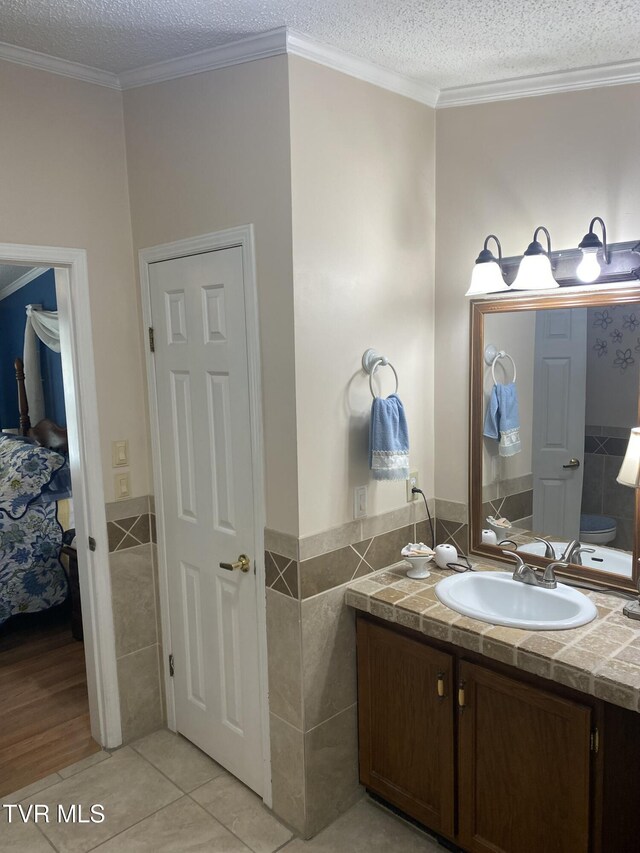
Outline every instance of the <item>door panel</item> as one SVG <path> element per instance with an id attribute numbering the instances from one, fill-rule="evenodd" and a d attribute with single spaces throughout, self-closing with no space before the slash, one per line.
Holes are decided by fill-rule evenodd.
<path id="1" fill-rule="evenodd" d="M 534 394 L 532 469 L 534 490 L 533 503 L 533 529 L 546 536 L 569 540 L 579 537 L 583 477 L 583 467 L 563 468 L 572 457 L 583 461 L 586 393 L 586 309 L 537 310 L 534 367 Z"/>
<path id="2" fill-rule="evenodd" d="M 589 846 L 590 749 L 591 709 L 464 661 L 459 664 L 459 677 L 464 689 L 464 707 L 459 712 L 459 844 L 472 853 L 587 853 Z"/>
<path id="3" fill-rule="evenodd" d="M 358 617 L 357 623 L 360 754 L 360 777 L 362 784 L 433 829 L 451 837 L 454 831 L 454 764 L 452 678 L 452 656 Z"/>
<path id="4" fill-rule="evenodd" d="M 250 572 L 224 570 L 219 563 L 234 563 L 241 553 L 250 555 L 255 541 L 249 389 L 242 249 L 231 248 L 150 264 L 151 305 L 156 333 L 156 377 L 160 435 L 165 542 L 169 588 L 177 729 L 260 794 L 263 777 L 256 587 L 252 559 Z"/>

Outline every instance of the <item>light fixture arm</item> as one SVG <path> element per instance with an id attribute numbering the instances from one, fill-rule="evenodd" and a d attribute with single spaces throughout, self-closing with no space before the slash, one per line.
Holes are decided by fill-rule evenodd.
<path id="1" fill-rule="evenodd" d="M 610 254 L 608 248 L 606 226 L 602 218 L 597 216 L 591 220 L 588 233 L 592 234 L 594 226 L 596 222 L 600 223 L 603 236 L 603 257 L 606 265 L 610 265 Z"/>
<path id="2" fill-rule="evenodd" d="M 495 242 L 498 250 L 498 257 L 497 262 L 502 269 L 502 261 L 503 257 L 501 244 L 497 236 L 493 234 L 489 234 L 486 238 L 484 242 L 484 251 L 488 251 L 488 243 L 492 238 Z"/>
<path id="3" fill-rule="evenodd" d="M 538 226 L 535 231 L 533 237 L 533 243 L 539 243 L 537 236 L 540 231 L 543 231 L 546 236 L 548 246 L 547 250 L 547 254 L 550 255 L 551 253 L 551 239 L 550 234 L 548 230 L 545 226 Z"/>

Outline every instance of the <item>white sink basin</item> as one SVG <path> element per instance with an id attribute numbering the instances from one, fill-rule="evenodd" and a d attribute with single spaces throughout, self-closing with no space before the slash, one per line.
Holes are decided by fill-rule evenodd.
<path id="1" fill-rule="evenodd" d="M 511 572 L 467 572 L 450 576 L 440 581 L 434 589 L 440 601 L 452 609 L 465 615 L 485 622 L 528 630 L 562 630 L 577 627 L 592 621 L 598 613 L 592 601 L 576 589 L 560 583 L 552 590 L 544 589 L 513 580 Z"/>

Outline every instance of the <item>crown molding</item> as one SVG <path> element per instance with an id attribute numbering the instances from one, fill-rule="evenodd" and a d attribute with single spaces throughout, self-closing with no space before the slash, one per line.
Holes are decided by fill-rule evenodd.
<path id="1" fill-rule="evenodd" d="M 442 89 L 438 99 L 437 108 L 445 108 L 463 106 L 575 91 L 637 83 L 640 82 L 640 59 L 623 62 L 507 79 L 494 82 Z"/>
<path id="2" fill-rule="evenodd" d="M 295 31 L 287 29 L 287 52 L 328 67 L 356 78 L 435 108 L 439 93 L 437 88 L 413 78 L 389 70 L 369 61 L 361 59 L 339 49 L 319 43 Z"/>
<path id="3" fill-rule="evenodd" d="M 117 74 L 34 51 L 6 43 L 0 42 L 0 59 L 47 72 L 114 89 L 121 89 Z"/>
<path id="4" fill-rule="evenodd" d="M 6 298 L 47 271 L 51 267 L 34 267 L 12 282 L 9 283 L 0 288 L 0 302 Z"/>
<path id="5" fill-rule="evenodd" d="M 287 52 L 287 31 L 285 27 L 279 28 L 185 56 L 163 61 L 121 73 L 119 77 L 120 87 L 124 90 L 166 81 L 182 77 L 283 54 Z"/>
<path id="6" fill-rule="evenodd" d="M 390 70 L 336 48 L 315 41 L 307 36 L 285 27 L 272 30 L 192 54 L 116 74 L 9 44 L 0 42 L 0 59 L 116 90 L 126 90 L 287 53 L 304 58 L 432 107 L 440 109 L 629 84 L 640 83 L 640 60 L 636 60 L 449 88 L 441 90 L 431 84 Z"/>

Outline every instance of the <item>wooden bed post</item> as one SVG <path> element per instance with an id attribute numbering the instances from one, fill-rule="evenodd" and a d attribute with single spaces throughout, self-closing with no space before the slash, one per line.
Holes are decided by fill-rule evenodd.
<path id="1" fill-rule="evenodd" d="M 20 433 L 23 436 L 27 436 L 31 426 L 28 403 L 25 386 L 24 367 L 22 359 L 16 358 L 14 363 L 18 390 L 19 421 Z"/>

